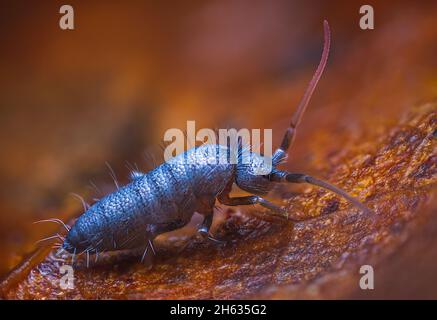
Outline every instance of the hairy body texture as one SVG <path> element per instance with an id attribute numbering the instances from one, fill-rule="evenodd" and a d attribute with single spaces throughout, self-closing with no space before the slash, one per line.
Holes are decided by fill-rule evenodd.
<path id="1" fill-rule="evenodd" d="M 189 222 L 195 211 L 206 216 L 212 214 L 216 198 L 233 179 L 236 168 L 235 164 L 218 163 L 216 157 L 227 153 L 226 147 L 218 145 L 204 145 L 189 150 L 162 164 L 147 174 L 136 174 L 131 183 L 106 196 L 89 208 L 77 221 L 72 229 L 68 234 L 64 243 L 64 247 L 68 252 L 91 250 L 114 250 L 136 248 L 142 246 L 159 234 L 181 228 Z M 219 151 L 225 149 L 224 153 Z"/>

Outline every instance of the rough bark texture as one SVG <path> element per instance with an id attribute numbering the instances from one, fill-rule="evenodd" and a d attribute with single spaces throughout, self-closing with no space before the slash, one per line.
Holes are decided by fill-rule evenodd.
<path id="1" fill-rule="evenodd" d="M 315 191 L 293 196 L 284 203 L 293 215 L 302 217 L 317 216 L 314 220 L 302 222 L 292 225 L 285 220 L 266 222 L 247 213 L 228 212 L 215 229 L 216 236 L 228 243 L 224 247 L 191 239 L 188 246 L 182 252 L 180 241 L 164 238 L 158 248 L 157 258 L 151 270 L 137 262 L 138 256 L 126 256 L 120 261 L 118 256 L 103 258 L 96 264 L 87 269 L 82 258 L 75 270 L 75 290 L 66 291 L 59 288 L 59 263 L 46 255 L 40 263 L 36 257 L 30 260 L 30 274 L 19 273 L 15 283 L 10 285 L 4 293 L 6 298 L 107 298 L 124 299 L 128 298 L 151 299 L 219 299 L 257 297 L 292 298 L 331 298 L 346 297 L 358 289 L 360 265 L 372 265 L 377 272 L 376 286 L 388 286 L 386 278 L 379 279 L 379 271 L 388 272 L 385 263 L 400 250 L 406 260 L 405 269 L 416 263 L 419 252 L 409 256 L 401 246 L 414 235 L 421 235 L 419 228 L 436 218 L 432 207 L 437 175 L 437 140 L 434 135 L 437 122 L 437 105 L 430 103 L 415 109 L 399 124 L 386 130 L 385 134 L 376 143 L 358 142 L 352 150 L 343 150 L 343 155 L 332 161 L 331 180 L 362 199 L 375 211 L 376 219 L 370 219 L 365 214 L 351 208 L 336 197 L 322 191 Z M 426 249 L 422 248 L 421 256 L 426 258 Z M 255 216 L 261 213 L 257 207 Z"/>

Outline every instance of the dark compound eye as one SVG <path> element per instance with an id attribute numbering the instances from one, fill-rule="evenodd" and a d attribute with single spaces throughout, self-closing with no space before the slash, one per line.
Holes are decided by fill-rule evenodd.
<path id="1" fill-rule="evenodd" d="M 437 139 L 437 129 L 435 129 L 433 133 L 433 137 Z"/>

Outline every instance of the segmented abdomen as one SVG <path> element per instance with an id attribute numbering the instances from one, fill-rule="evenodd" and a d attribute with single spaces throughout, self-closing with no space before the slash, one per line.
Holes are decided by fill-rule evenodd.
<path id="1" fill-rule="evenodd" d="M 215 198 L 233 178 L 235 171 L 235 165 L 227 161 L 227 148 L 217 145 L 205 145 L 190 150 L 169 160 L 141 177 L 136 179 L 129 184 L 106 196 L 96 203 L 80 217 L 68 235 L 66 240 L 82 251 L 88 247 L 101 250 L 113 250 L 138 247 L 158 234 L 181 227 L 190 221 L 192 215 L 199 206 L 200 201 L 214 203 Z"/>

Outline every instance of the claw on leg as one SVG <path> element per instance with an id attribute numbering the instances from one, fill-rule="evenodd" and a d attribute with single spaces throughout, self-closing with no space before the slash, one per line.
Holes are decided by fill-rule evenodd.
<path id="1" fill-rule="evenodd" d="M 215 239 L 209 231 L 212 224 L 213 218 L 213 213 L 209 213 L 211 214 L 206 215 L 203 222 L 202 223 L 198 229 L 198 233 L 203 239 L 207 239 L 215 243 L 221 244 L 225 244 L 226 242 L 216 239 Z"/>
<path id="2" fill-rule="evenodd" d="M 211 233 L 204 227 L 202 227 L 198 229 L 198 234 L 203 238 L 201 239 L 206 239 L 211 241 L 215 243 L 222 244 L 222 245 L 227 243 L 226 242 L 221 240 L 219 240 L 213 237 Z"/>

